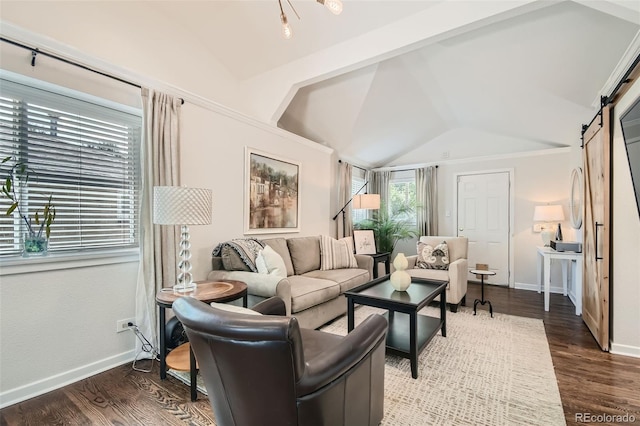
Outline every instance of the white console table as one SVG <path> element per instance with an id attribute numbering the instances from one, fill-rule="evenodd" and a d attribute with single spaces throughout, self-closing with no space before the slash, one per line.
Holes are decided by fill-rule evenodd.
<path id="1" fill-rule="evenodd" d="M 549 311 L 549 298 L 551 275 L 550 265 L 552 259 L 562 260 L 563 293 L 566 297 L 568 295 L 567 286 L 568 282 L 567 271 L 569 261 L 572 265 L 572 286 L 575 290 L 575 299 L 576 315 L 581 315 L 582 311 L 582 268 L 583 266 L 582 253 L 570 252 L 560 252 L 548 247 L 537 247 L 537 261 L 538 293 L 540 293 L 544 285 L 544 307 L 545 311 Z"/>

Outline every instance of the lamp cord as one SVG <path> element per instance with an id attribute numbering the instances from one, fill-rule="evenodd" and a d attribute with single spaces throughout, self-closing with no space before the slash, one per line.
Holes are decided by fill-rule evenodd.
<path id="1" fill-rule="evenodd" d="M 136 336 L 141 343 L 141 348 L 136 354 L 132 364 L 132 369 L 136 371 L 141 372 L 148 373 L 152 371 L 153 363 L 154 360 L 157 360 L 158 352 L 153 346 L 146 338 L 135 324 L 130 326 Z M 143 352 L 151 354 L 151 366 L 147 369 L 142 369 L 136 366 L 136 364 L 139 359 L 139 357 Z"/>

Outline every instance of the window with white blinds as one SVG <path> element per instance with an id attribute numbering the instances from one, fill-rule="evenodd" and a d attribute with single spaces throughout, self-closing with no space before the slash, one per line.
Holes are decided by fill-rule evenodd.
<path id="1" fill-rule="evenodd" d="M 56 209 L 56 220 L 51 226 L 49 252 L 62 252 L 134 247 L 138 245 L 138 212 L 140 180 L 139 162 L 142 121 L 141 112 L 89 96 L 77 96 L 69 90 L 29 79 L 27 83 L 8 80 L 3 77 L 0 81 L 0 158 L 12 157 L 27 164 L 33 173 L 26 187 L 20 189 L 26 202 L 22 213 L 32 217 L 34 209 L 40 210 L 50 194 Z M 20 254 L 21 239 L 26 227 L 15 210 L 11 216 L 4 215 L 9 205 L 8 199 L 0 194 L 0 256 Z M 1 166 L 1 176 L 4 181 L 12 164 L 11 160 Z"/>

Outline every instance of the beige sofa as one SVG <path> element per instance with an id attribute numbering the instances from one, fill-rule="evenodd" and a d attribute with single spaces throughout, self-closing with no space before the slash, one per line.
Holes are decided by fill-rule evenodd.
<path id="1" fill-rule="evenodd" d="M 286 307 L 286 314 L 296 316 L 301 327 L 314 329 L 337 317 L 346 313 L 347 305 L 344 292 L 371 280 L 373 268 L 373 257 L 364 255 L 355 255 L 358 268 L 320 270 L 321 260 L 320 236 L 309 237 L 277 238 L 260 240 L 272 248 L 283 258 L 287 271 L 287 278 L 243 270 L 226 270 L 222 257 L 212 257 L 212 271 L 207 275 L 209 280 L 233 279 L 245 282 L 248 287 L 249 307 L 272 296 L 282 297 Z M 227 266 L 234 263 L 225 259 Z"/>
<path id="2" fill-rule="evenodd" d="M 406 256 L 409 264 L 407 271 L 411 276 L 416 277 L 448 281 L 448 285 L 446 291 L 446 300 L 450 307 L 451 312 L 456 312 L 460 304 L 464 306 L 466 301 L 467 284 L 468 276 L 468 263 L 467 259 L 468 249 L 468 237 L 421 236 L 419 241 L 430 245 L 434 247 L 445 241 L 447 245 L 449 253 L 449 270 L 424 269 L 416 267 L 418 255 Z"/>

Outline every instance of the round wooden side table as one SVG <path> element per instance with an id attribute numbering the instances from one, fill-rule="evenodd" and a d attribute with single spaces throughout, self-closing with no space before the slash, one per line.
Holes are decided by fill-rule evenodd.
<path id="1" fill-rule="evenodd" d="M 182 293 L 174 292 L 172 288 L 167 288 L 163 289 L 156 294 L 156 303 L 159 308 L 160 378 L 164 380 L 166 377 L 167 361 L 166 346 L 166 309 L 171 308 L 174 301 L 181 297 L 192 297 L 205 303 L 218 302 L 228 302 L 243 298 L 243 307 L 247 307 L 247 287 L 246 283 L 235 280 L 221 280 L 217 281 L 210 281 L 196 282 L 197 285 L 193 292 Z M 195 358 L 188 342 L 172 351 L 172 353 L 180 349 L 171 359 L 171 364 L 179 369 L 185 368 L 187 354 L 189 357 L 189 367 L 191 379 L 191 401 L 197 400 L 197 388 L 196 384 L 197 368 Z"/>
<path id="2" fill-rule="evenodd" d="M 484 299 L 484 282 L 485 276 L 489 276 L 496 275 L 496 272 L 487 270 L 479 270 L 475 269 L 470 271 L 471 274 L 480 275 L 481 279 L 481 299 L 475 299 L 474 304 L 474 315 L 476 315 L 476 308 L 478 303 L 484 306 L 487 302 L 489 304 L 489 308 L 491 317 L 493 318 L 493 313 L 492 306 L 490 301 Z"/>

